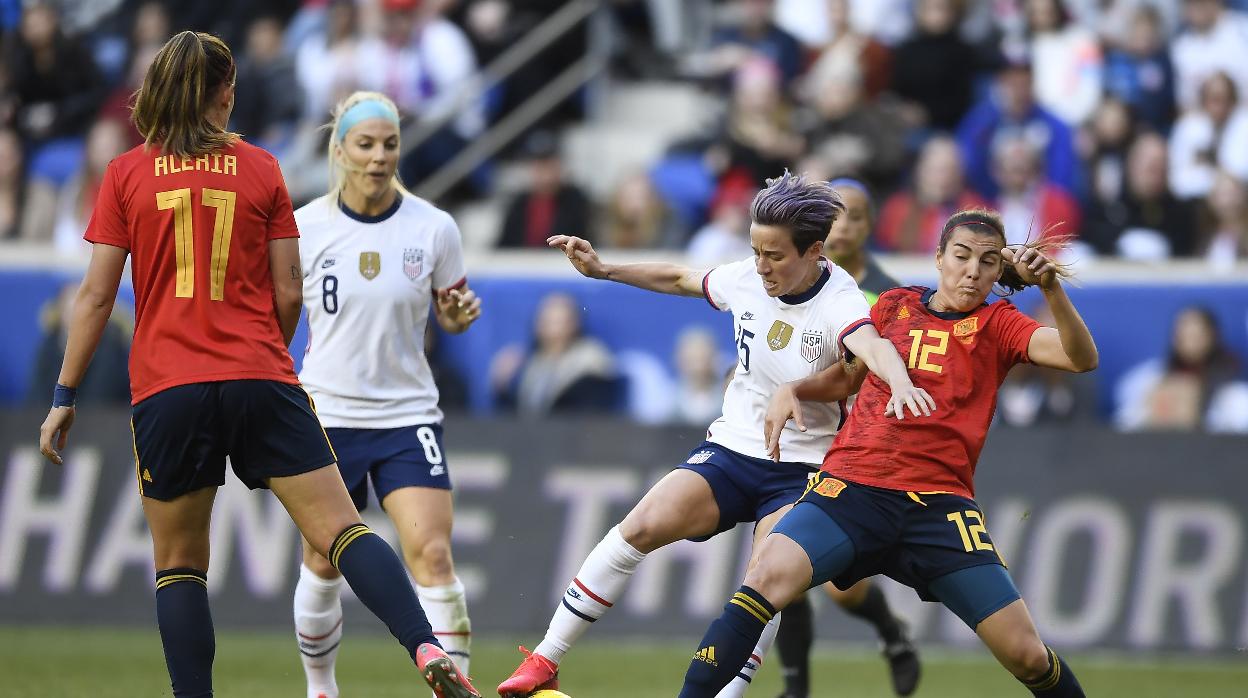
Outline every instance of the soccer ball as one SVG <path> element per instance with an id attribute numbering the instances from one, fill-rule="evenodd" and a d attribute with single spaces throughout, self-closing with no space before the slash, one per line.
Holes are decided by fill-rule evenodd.
<path id="1" fill-rule="evenodd" d="M 542 690 L 528 695 L 528 698 L 572 698 L 566 694 L 556 690 Z"/>

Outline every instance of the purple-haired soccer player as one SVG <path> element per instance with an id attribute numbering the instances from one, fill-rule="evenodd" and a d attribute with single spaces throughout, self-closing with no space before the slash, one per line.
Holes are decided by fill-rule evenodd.
<path id="1" fill-rule="evenodd" d="M 847 351 L 858 357 L 889 387 L 892 414 L 930 415 L 935 404 L 925 392 L 914 387 L 895 348 L 880 338 L 869 318 L 869 306 L 850 275 L 822 257 L 825 236 L 844 206 L 828 184 L 785 173 L 757 195 L 751 206 L 753 257 L 706 271 L 659 263 L 605 265 L 587 240 L 560 235 L 547 242 L 562 251 L 581 274 L 591 278 L 607 279 L 662 293 L 705 298 L 717 311 L 732 312 L 739 363 L 724 398 L 723 415 L 709 427 L 706 440 L 643 497 L 628 515 L 594 548 L 567 588 L 542 642 L 498 689 L 501 696 L 525 696 L 536 690 L 557 687 L 557 669 L 573 643 L 620 598 L 625 584 L 648 553 L 683 538 L 705 540 L 742 522 L 756 522 L 755 541 L 760 540 L 801 495 L 843 419 L 841 404 L 804 404 L 805 428 L 785 427 L 779 438 L 788 459 L 780 463 L 769 458 L 761 426 L 769 397 L 785 382 L 805 378 L 839 362 Z M 750 660 L 737 663 L 732 681 L 718 696 L 742 696 L 770 640 L 764 637 Z M 774 637 L 774 622 L 767 636 Z"/>

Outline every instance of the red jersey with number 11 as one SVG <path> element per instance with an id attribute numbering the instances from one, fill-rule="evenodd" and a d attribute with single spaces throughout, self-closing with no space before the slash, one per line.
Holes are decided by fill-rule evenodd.
<path id="1" fill-rule="evenodd" d="M 920 286 L 887 290 L 870 312 L 879 334 L 894 343 L 915 385 L 926 390 L 937 404 L 933 415 L 916 417 L 907 410 L 904 421 L 883 415 L 892 391 L 876 374 L 868 373 L 847 421 L 824 459 L 823 470 L 837 477 L 870 486 L 914 492 L 946 492 L 973 498 L 973 475 L 996 405 L 997 391 L 1012 366 L 1027 361 L 1029 341 L 1039 324 L 1003 300 L 983 305 L 968 313 L 936 314 L 925 305 L 933 292 Z"/>
<path id="2" fill-rule="evenodd" d="M 132 404 L 164 389 L 184 384 L 239 379 L 262 379 L 294 384 L 298 381 L 277 320 L 268 249 L 269 240 L 298 236 L 290 200 L 276 160 L 261 148 L 239 141 L 215 154 L 198 157 L 163 156 L 158 148 L 136 147 L 113 160 L 107 167 L 84 239 L 129 250 L 136 305 L 136 328 L 130 355 Z"/>

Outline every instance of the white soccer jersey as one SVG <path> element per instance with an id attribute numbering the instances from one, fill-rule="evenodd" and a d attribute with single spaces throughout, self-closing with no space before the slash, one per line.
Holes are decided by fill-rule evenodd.
<path id="1" fill-rule="evenodd" d="M 337 201 L 322 196 L 294 213 L 301 234 L 300 252 L 303 275 L 304 304 L 308 314 L 309 337 L 300 378 L 314 400 L 320 420 L 326 427 L 391 428 L 439 422 L 438 392 L 424 353 L 424 337 L 434 290 L 456 287 L 466 280 L 459 230 L 450 215 L 418 197 L 401 194 L 393 208 L 373 218 L 342 210 Z"/>
<path id="2" fill-rule="evenodd" d="M 714 268 L 703 279 L 705 298 L 718 310 L 733 312 L 738 358 L 735 374 L 725 393 L 723 415 L 709 426 L 707 440 L 748 456 L 768 459 L 763 436 L 763 422 L 769 402 L 779 385 L 806 377 L 838 362 L 843 352 L 842 341 L 846 335 L 870 321 L 870 306 L 850 275 L 825 259 L 823 276 L 810 290 L 795 296 L 770 297 L 766 294 L 752 258 Z M 790 421 L 782 432 L 780 446 L 783 460 L 820 465 L 842 421 L 843 405 L 803 401 L 802 406 L 807 432 L 798 431 Z"/>

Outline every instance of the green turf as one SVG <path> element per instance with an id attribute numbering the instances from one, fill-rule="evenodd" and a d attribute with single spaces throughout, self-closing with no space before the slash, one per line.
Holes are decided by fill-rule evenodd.
<path id="1" fill-rule="evenodd" d="M 156 629 L 93 629 L 0 627 L 0 696 L 52 698 L 124 698 L 170 695 Z M 1248 695 L 1248 658 L 1231 658 L 1219 662 L 1173 659 L 1109 659 L 1074 655 L 1070 658 L 1090 696 L 1113 698 L 1227 697 Z M 631 698 L 676 695 L 692 643 L 610 643 L 589 640 L 568 656 L 562 676 L 563 689 L 575 698 Z M 220 633 L 215 671 L 216 696 L 302 697 L 302 673 L 292 640 L 285 634 L 246 634 Z M 418 676 L 404 661 L 400 648 L 387 638 L 358 636 L 349 637 L 340 656 L 338 677 L 344 698 L 424 698 L 429 693 L 418 689 Z M 918 696 L 962 698 L 1029 695 L 981 652 L 929 652 Z M 821 650 L 816 654 L 816 696 L 891 697 L 882 661 L 867 652 Z M 488 696 L 520 659 L 513 642 L 492 639 L 475 643 L 473 669 L 478 689 Z M 750 696 L 775 698 L 779 684 L 774 660 L 766 664 Z"/>

